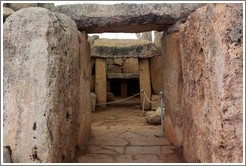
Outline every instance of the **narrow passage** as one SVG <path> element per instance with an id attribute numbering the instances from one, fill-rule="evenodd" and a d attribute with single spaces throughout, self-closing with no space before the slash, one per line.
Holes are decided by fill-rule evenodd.
<path id="1" fill-rule="evenodd" d="M 166 138 L 158 137 L 160 134 L 160 125 L 154 125 L 147 123 L 146 119 L 141 113 L 141 109 L 139 106 L 125 107 L 118 107 L 108 106 L 106 110 L 100 110 L 92 114 L 92 137 L 84 149 L 77 152 L 75 162 L 80 163 L 175 163 L 186 162 L 183 158 L 182 152 L 181 148 L 177 148 L 170 143 Z"/>

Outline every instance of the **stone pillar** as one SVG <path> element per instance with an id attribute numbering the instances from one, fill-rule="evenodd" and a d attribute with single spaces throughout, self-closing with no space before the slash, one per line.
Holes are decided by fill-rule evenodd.
<path id="1" fill-rule="evenodd" d="M 149 60 L 147 59 L 140 59 L 139 57 L 139 75 L 140 87 L 140 91 L 142 88 L 145 92 L 148 98 L 151 99 L 151 90 L 150 75 L 149 64 Z M 145 109 L 150 109 L 151 104 L 145 100 Z M 141 98 L 141 106 L 143 106 L 143 97 L 144 97 L 142 93 Z"/>
<path id="2" fill-rule="evenodd" d="M 86 32 L 82 31 L 84 32 L 78 32 L 79 38 L 79 46 L 80 66 L 80 78 L 79 99 L 79 121 L 78 119 L 79 124 L 78 137 L 77 146 L 81 148 L 82 148 L 89 139 L 91 135 L 91 102 L 90 87 L 91 73 L 90 66 L 91 68 L 90 59 L 90 45 L 88 41 L 87 40 L 87 36 Z"/>
<path id="3" fill-rule="evenodd" d="M 39 163 L 68 162 L 74 160 L 75 149 L 77 140 L 79 103 L 78 91 L 80 70 L 77 28 L 75 22 L 65 15 L 51 12 L 43 8 L 25 8 L 10 15 L 4 24 L 3 31 L 3 74 L 4 72 L 3 82 L 3 146 L 7 146 L 11 149 L 13 162 L 24 163 Z"/>
<path id="4" fill-rule="evenodd" d="M 106 71 L 106 59 L 104 58 L 96 58 L 95 63 L 95 87 L 96 99 L 97 103 L 105 103 L 107 100 L 107 88 Z M 106 108 L 106 105 L 100 105 L 100 108 Z"/>

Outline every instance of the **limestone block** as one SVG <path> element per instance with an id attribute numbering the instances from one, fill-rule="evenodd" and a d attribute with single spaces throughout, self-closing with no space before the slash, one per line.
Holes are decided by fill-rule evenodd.
<path id="1" fill-rule="evenodd" d="M 53 13 L 46 9 L 42 8 L 26 8 L 16 12 L 9 16 L 3 26 L 3 56 L 4 60 L 3 65 L 3 70 L 4 76 L 3 81 L 4 85 L 3 90 L 3 94 L 4 98 L 3 103 L 3 145 L 11 148 L 13 162 L 35 163 L 44 162 L 60 162 L 71 161 L 74 157 L 75 148 L 77 139 L 77 133 L 79 105 L 78 90 L 80 69 L 79 68 L 78 40 L 77 27 L 73 20 L 63 14 Z"/>
<path id="2" fill-rule="evenodd" d="M 78 32 L 79 47 L 80 65 L 80 81 L 79 96 L 80 100 L 79 105 L 79 126 L 77 142 L 77 146 L 81 148 L 85 146 L 86 142 L 90 139 L 91 135 L 91 104 L 90 85 L 91 77 L 90 50 L 90 45 L 88 41 L 87 40 L 87 36 L 86 32 L 82 31 L 84 32 Z"/>
<path id="3" fill-rule="evenodd" d="M 38 7 L 38 4 L 36 3 L 8 3 L 8 6 L 15 11 L 19 10 L 23 8 L 32 7 Z"/>
<path id="4" fill-rule="evenodd" d="M 161 124 L 161 107 L 159 107 L 154 111 L 147 111 L 146 114 L 146 119 L 149 123 L 154 124 Z M 163 109 L 163 113 L 164 115 L 164 111 Z"/>
<path id="5" fill-rule="evenodd" d="M 106 61 L 107 65 L 113 65 L 114 61 L 114 59 L 112 58 L 107 58 Z"/>
<path id="6" fill-rule="evenodd" d="M 164 68 L 163 73 L 164 78 L 163 79 L 164 102 L 165 110 L 169 116 L 170 120 L 170 125 L 168 126 L 172 126 L 172 128 L 177 128 L 181 130 L 183 129 L 182 98 L 182 87 L 183 83 L 182 76 L 182 70 L 181 55 L 179 47 L 179 32 L 176 32 L 171 34 L 165 35 L 167 34 L 163 33 L 162 44 L 163 68 Z M 165 134 L 169 141 L 173 143 L 175 144 L 173 145 L 180 146 L 182 143 L 182 139 L 177 139 L 180 141 L 173 141 L 173 135 L 178 135 L 175 130 L 170 130 L 173 132 L 167 132 L 171 128 L 166 127 L 165 128 Z"/>
<path id="7" fill-rule="evenodd" d="M 6 18 L 15 12 L 10 8 L 6 7 L 3 7 L 3 18 L 5 23 Z"/>
<path id="8" fill-rule="evenodd" d="M 104 58 L 96 58 L 95 63 L 95 75 L 96 73 L 95 78 L 95 84 L 96 102 L 99 103 L 105 103 L 107 100 L 107 88 L 106 71 L 106 59 Z M 104 108 L 106 107 L 106 105 L 102 105 L 99 107 Z"/>
<path id="9" fill-rule="evenodd" d="M 163 77 L 164 67 L 164 57 L 162 56 L 156 56 L 151 58 L 150 59 L 150 69 L 151 83 L 154 94 L 159 94 L 161 90 L 162 92 L 163 90 L 163 83 L 164 75 Z"/>
<path id="10" fill-rule="evenodd" d="M 151 91 L 150 76 L 149 63 L 148 59 L 139 59 L 139 73 L 140 89 L 145 91 L 146 94 L 149 99 L 151 98 Z M 146 110 L 147 109 L 150 109 L 150 103 L 145 100 L 146 101 L 144 106 Z M 142 93 L 141 98 L 141 106 L 143 106 L 143 102 L 144 96 Z"/>
<path id="11" fill-rule="evenodd" d="M 174 126 L 171 120 L 171 118 L 168 113 L 165 113 L 164 118 L 164 129 L 166 138 L 170 141 L 168 142 L 170 142 L 176 146 L 179 147 L 182 145 L 183 141 L 183 132 L 182 134 L 183 130 L 180 127 L 176 126 Z"/>
<path id="12" fill-rule="evenodd" d="M 184 128 L 184 156 L 190 162 L 205 162 L 228 163 L 243 163 L 243 111 L 244 113 L 243 104 L 243 36 L 243 4 L 209 4 L 208 6 L 200 8 L 190 15 L 189 20 L 180 27 L 180 44 L 182 60 L 182 65 L 184 82 L 183 89 L 183 96 L 182 100 L 183 104 Z"/>
<path id="13" fill-rule="evenodd" d="M 159 102 L 155 103 L 151 103 L 151 110 L 156 110 L 159 106 L 160 108 L 160 99 L 160 95 L 152 95 L 151 100 L 152 101 L 159 101 Z"/>
<path id="14" fill-rule="evenodd" d="M 187 18 L 191 12 L 204 5 L 200 3 L 177 3 L 173 4 L 165 3 L 156 4 L 116 4 L 112 5 L 92 4 L 66 5 L 55 6 L 55 12 L 63 13 L 67 15 L 76 21 L 79 30 L 84 30 L 89 33 L 117 32 L 125 32 L 130 33 L 145 32 L 154 30 L 161 31 L 167 26 L 175 23 L 178 19 L 183 18 Z"/>
<path id="15" fill-rule="evenodd" d="M 116 58 L 113 60 L 114 64 L 121 66 L 122 66 L 123 63 L 122 58 Z"/>
<path id="16" fill-rule="evenodd" d="M 53 11 L 55 6 L 54 3 L 38 3 L 38 6 L 41 7 L 45 8 L 51 11 Z"/>
<path id="17" fill-rule="evenodd" d="M 122 69 L 121 66 L 115 65 L 107 65 L 107 73 L 122 73 Z"/>
<path id="18" fill-rule="evenodd" d="M 136 58 L 127 58 L 124 63 L 123 68 L 123 73 L 138 73 L 139 71 L 138 59 Z"/>
<path id="19" fill-rule="evenodd" d="M 90 93 L 91 105 L 91 111 L 94 112 L 95 112 L 96 98 L 96 94 L 94 93 Z"/>

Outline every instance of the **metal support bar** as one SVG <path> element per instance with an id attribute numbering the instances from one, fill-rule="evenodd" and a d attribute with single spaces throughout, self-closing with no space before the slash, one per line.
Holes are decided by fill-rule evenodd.
<path id="1" fill-rule="evenodd" d="M 164 134 L 164 117 L 163 104 L 163 91 L 160 91 L 161 105 L 161 134 L 162 138 Z"/>

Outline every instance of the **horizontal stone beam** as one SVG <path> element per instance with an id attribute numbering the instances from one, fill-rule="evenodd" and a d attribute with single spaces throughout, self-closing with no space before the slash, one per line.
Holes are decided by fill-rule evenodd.
<path id="1" fill-rule="evenodd" d="M 108 73 L 107 76 L 108 79 L 138 79 L 139 78 L 139 74 L 137 73 L 129 73 L 125 74 L 121 73 Z"/>
<path id="2" fill-rule="evenodd" d="M 118 32 L 124 32 L 133 33 L 149 31 L 154 30 L 159 31 L 163 31 L 164 28 L 175 23 L 180 19 L 186 19 L 190 13 L 199 7 L 205 4 L 190 4 L 186 3 L 180 4 L 162 3 L 160 4 L 116 4 L 112 5 L 92 4 L 82 4 L 64 5 L 56 6 L 54 9 L 55 12 L 63 13 L 70 17 L 76 22 L 77 26 L 80 31 L 84 30 L 88 33 Z"/>

